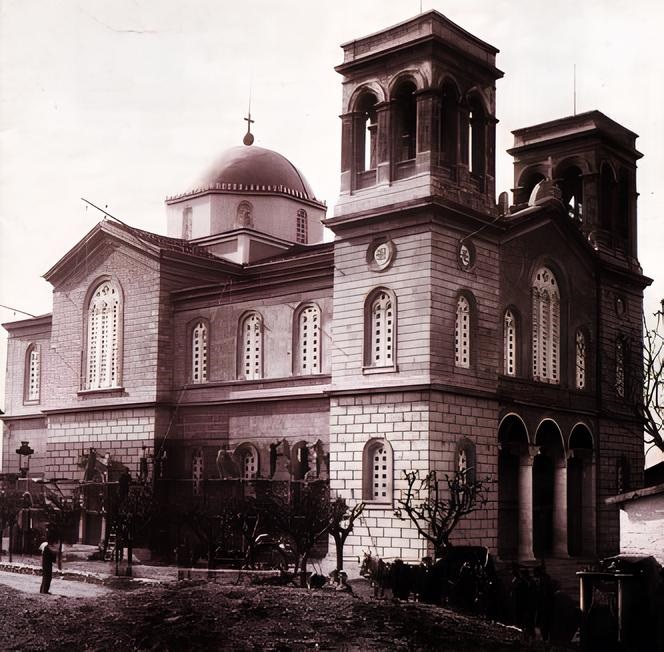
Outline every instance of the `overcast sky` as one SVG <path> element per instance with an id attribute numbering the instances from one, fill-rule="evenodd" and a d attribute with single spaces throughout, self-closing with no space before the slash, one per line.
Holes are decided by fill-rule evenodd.
<path id="1" fill-rule="evenodd" d="M 420 0 L 245 0 L 241 2 L 203 0 L 0 0 L 0 303 L 37 315 L 51 311 L 51 286 L 40 277 L 104 216 L 82 203 L 81 196 L 137 227 L 165 234 L 164 197 L 185 191 L 222 150 L 241 143 L 250 89 L 256 144 L 279 151 L 301 169 L 317 193 L 331 208 L 338 192 L 340 149 L 341 78 L 332 68 L 342 60 L 340 44 L 412 17 L 420 10 Z M 647 294 L 647 310 L 653 313 L 664 294 L 664 190 L 664 63 L 658 52 L 664 26 L 664 4 L 659 0 L 479 0 L 451 3 L 422 0 L 422 9 L 436 9 L 468 31 L 500 49 L 496 63 L 506 76 L 497 82 L 497 192 L 512 188 L 511 158 L 504 151 L 513 144 L 510 130 L 573 114 L 573 71 L 576 63 L 577 112 L 598 109 L 641 136 L 636 146 L 644 155 L 638 170 L 640 259 L 646 274 L 657 279 Z M 0 323 L 23 317 L 0 308 Z M 5 340 L 1 341 L 0 363 L 4 369 Z"/>

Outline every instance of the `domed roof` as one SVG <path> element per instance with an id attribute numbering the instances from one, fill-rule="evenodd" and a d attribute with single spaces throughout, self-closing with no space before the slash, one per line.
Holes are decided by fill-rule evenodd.
<path id="1" fill-rule="evenodd" d="M 295 166 L 283 156 L 275 151 L 251 145 L 241 145 L 229 149 L 225 151 L 202 178 L 201 183 L 208 187 L 214 187 L 218 184 L 237 184 L 238 188 L 286 192 L 300 195 L 309 200 L 315 200 L 314 192 L 308 182 Z"/>

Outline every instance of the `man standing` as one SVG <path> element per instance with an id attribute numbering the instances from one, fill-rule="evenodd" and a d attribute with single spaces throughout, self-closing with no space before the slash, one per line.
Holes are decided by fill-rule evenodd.
<path id="1" fill-rule="evenodd" d="M 52 569 L 55 558 L 55 554 L 50 547 L 49 542 L 45 541 L 40 545 L 40 549 L 42 556 L 42 580 L 40 588 L 40 593 L 50 594 L 50 586 L 52 578 Z"/>

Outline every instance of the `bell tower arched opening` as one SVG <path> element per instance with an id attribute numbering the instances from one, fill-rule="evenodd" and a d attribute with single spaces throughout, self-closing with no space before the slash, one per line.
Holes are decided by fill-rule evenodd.
<path id="1" fill-rule="evenodd" d="M 411 81 L 403 81 L 396 88 L 393 96 L 394 106 L 394 158 L 395 164 L 416 158 L 416 144 L 417 124 L 416 85 Z"/>

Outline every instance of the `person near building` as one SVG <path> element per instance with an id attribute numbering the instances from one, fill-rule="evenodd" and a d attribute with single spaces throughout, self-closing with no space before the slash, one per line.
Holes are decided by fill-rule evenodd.
<path id="1" fill-rule="evenodd" d="M 52 577 L 53 562 L 55 561 L 55 554 L 51 548 L 49 541 L 44 541 L 40 546 L 40 550 L 42 557 L 42 580 L 40 588 L 40 593 L 50 594 L 50 588 Z"/>

